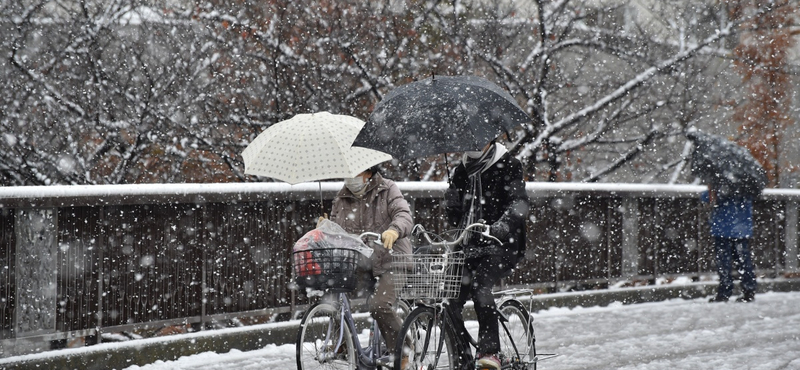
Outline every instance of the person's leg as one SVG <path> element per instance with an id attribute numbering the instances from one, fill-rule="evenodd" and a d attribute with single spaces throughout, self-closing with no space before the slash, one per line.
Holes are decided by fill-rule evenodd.
<path id="1" fill-rule="evenodd" d="M 501 258 L 498 256 L 487 256 L 476 266 L 472 284 L 474 306 L 479 325 L 479 331 L 477 351 L 481 354 L 495 354 L 500 351 L 498 318 L 496 305 L 492 291 L 493 286 L 496 285 L 504 274 L 501 268 Z"/>
<path id="2" fill-rule="evenodd" d="M 464 338 L 463 342 L 468 344 L 467 333 L 463 319 L 463 309 L 464 305 L 472 296 L 472 282 L 475 272 L 473 268 L 474 260 L 467 260 L 463 269 L 461 289 L 457 298 L 450 301 L 450 306 L 454 315 L 454 332 Z M 456 352 L 459 354 L 459 363 L 463 369 L 472 365 L 473 357 L 469 348 L 457 348 Z"/>
<path id="3" fill-rule="evenodd" d="M 731 272 L 731 265 L 732 261 L 731 256 L 733 252 L 733 239 L 722 237 L 714 237 L 715 250 L 717 267 L 719 278 L 719 284 L 716 299 L 719 300 L 727 300 L 731 296 L 733 287 Z"/>
<path id="4" fill-rule="evenodd" d="M 754 264 L 752 258 L 752 254 L 749 247 L 749 239 L 737 239 L 737 241 L 735 249 L 738 255 L 740 268 L 741 282 L 741 288 L 743 293 L 742 300 L 749 301 L 753 300 L 757 288 L 757 284 L 754 269 Z"/>
<path id="5" fill-rule="evenodd" d="M 388 273 L 375 278 L 377 279 L 374 292 L 370 298 L 369 303 L 370 312 L 372 316 L 376 321 L 388 348 L 394 348 L 399 331 L 401 330 L 402 322 L 398 316 L 394 304 L 396 300 L 396 295 L 393 282 L 391 281 L 391 277 Z"/>

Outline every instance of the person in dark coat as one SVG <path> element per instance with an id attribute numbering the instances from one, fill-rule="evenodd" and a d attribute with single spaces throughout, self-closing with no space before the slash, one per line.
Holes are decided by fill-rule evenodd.
<path id="1" fill-rule="evenodd" d="M 749 242 L 753 232 L 752 199 L 748 196 L 740 194 L 727 194 L 711 184 L 708 191 L 701 194 L 701 200 L 712 204 L 713 207 L 709 221 L 710 225 L 710 233 L 714 240 L 717 269 L 719 277 L 719 283 L 716 296 L 710 299 L 711 302 L 727 302 L 732 294 L 733 282 L 731 272 L 734 261 L 738 262 L 741 273 L 741 282 L 742 296 L 736 300 L 740 302 L 754 302 L 757 285 Z"/>
<path id="2" fill-rule="evenodd" d="M 463 284 L 459 296 L 452 304 L 461 328 L 465 332 L 461 312 L 466 301 L 472 297 L 479 324 L 478 349 L 476 367 L 482 369 L 501 368 L 497 354 L 500 350 L 498 318 L 492 288 L 503 278 L 509 275 L 520 259 L 524 257 L 526 241 L 526 221 L 529 210 L 529 199 L 526 192 L 521 163 L 507 152 L 503 145 L 493 142 L 479 152 L 467 152 L 451 177 L 446 197 L 447 216 L 452 227 L 463 228 L 471 223 L 482 222 L 490 226 L 492 236 L 500 240 L 502 245 L 476 235 L 470 238 L 463 247 L 466 256 Z M 461 365 L 471 362 L 467 351 L 461 351 Z"/>

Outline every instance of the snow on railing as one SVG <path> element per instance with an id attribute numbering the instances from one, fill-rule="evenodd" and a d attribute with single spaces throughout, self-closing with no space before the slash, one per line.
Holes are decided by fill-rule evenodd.
<path id="1" fill-rule="evenodd" d="M 113 204 L 178 203 L 273 200 L 332 199 L 343 186 L 342 181 L 332 182 L 312 182 L 293 185 L 280 182 L 259 183 L 175 184 L 83 185 L 0 187 L 0 207 L 29 206 L 49 206 Z M 620 197 L 647 197 L 694 198 L 707 189 L 704 185 L 641 184 L 627 183 L 603 183 L 529 182 L 525 186 L 531 197 L 557 197 L 569 194 Z M 445 182 L 408 182 L 396 182 L 402 192 L 408 196 L 419 198 L 441 198 L 448 186 Z M 800 189 L 765 189 L 762 196 L 767 199 L 800 199 Z"/>

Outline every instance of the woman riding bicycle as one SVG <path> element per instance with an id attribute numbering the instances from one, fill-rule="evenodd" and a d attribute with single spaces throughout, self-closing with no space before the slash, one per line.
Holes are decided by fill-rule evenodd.
<path id="1" fill-rule="evenodd" d="M 508 275 L 524 255 L 526 239 L 526 220 L 529 210 L 529 199 L 525 190 L 522 167 L 519 161 L 508 153 L 504 146 L 493 141 L 481 151 L 466 152 L 451 178 L 446 197 L 446 207 L 448 220 L 452 226 L 462 228 L 475 222 L 483 222 L 490 226 L 490 235 L 502 241 L 500 245 L 483 238 L 478 234 L 466 240 L 463 246 L 466 258 L 461 290 L 458 298 L 452 302 L 460 330 L 465 333 L 462 312 L 465 301 L 472 298 L 479 324 L 476 369 L 501 369 L 501 362 L 497 355 L 500 351 L 498 319 L 492 288 Z M 459 362 L 464 365 L 470 364 L 469 351 L 463 351 Z"/>
<path id="2" fill-rule="evenodd" d="M 395 183 L 382 177 L 377 166 L 369 169 L 350 179 L 345 179 L 345 185 L 338 193 L 333 204 L 330 219 L 341 226 L 349 233 L 358 234 L 369 232 L 381 234 L 382 248 L 373 246 L 374 252 L 371 257 L 372 267 L 371 275 L 376 279 L 374 290 L 369 300 L 370 313 L 376 321 L 386 343 L 391 346 L 395 343 L 397 335 L 401 328 L 402 322 L 395 310 L 396 293 L 389 274 L 392 261 L 389 251 L 393 249 L 399 253 L 408 254 L 412 251 L 411 244 L 407 237 L 411 232 L 413 224 L 409 206 Z"/>

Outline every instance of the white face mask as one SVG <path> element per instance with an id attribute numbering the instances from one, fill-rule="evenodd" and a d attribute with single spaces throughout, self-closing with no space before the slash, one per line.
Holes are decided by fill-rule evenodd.
<path id="1" fill-rule="evenodd" d="M 367 185 L 366 181 L 364 177 L 358 176 L 360 177 L 350 178 L 344 179 L 344 184 L 351 192 L 355 194 L 361 192 Z"/>

